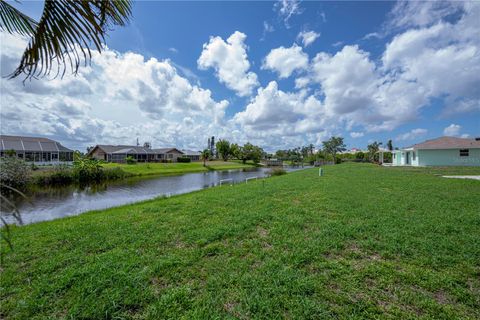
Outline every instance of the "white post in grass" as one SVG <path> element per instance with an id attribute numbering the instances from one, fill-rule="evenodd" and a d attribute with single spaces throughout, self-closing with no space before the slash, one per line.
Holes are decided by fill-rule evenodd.
<path id="1" fill-rule="evenodd" d="M 323 168 L 319 168 L 319 176 L 323 176 Z"/>

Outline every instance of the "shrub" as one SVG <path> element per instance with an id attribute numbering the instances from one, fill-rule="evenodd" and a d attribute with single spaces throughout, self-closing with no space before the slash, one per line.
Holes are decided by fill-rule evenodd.
<path id="1" fill-rule="evenodd" d="M 287 172 L 282 168 L 273 168 L 269 171 L 269 175 L 272 176 L 276 176 L 285 175 Z"/>
<path id="2" fill-rule="evenodd" d="M 138 161 L 131 156 L 127 156 L 125 159 L 127 164 L 136 164 L 137 162 Z"/>
<path id="3" fill-rule="evenodd" d="M 13 157 L 8 157 L 0 159 L 0 183 L 7 186 L 21 189 L 25 188 L 30 179 L 30 167 L 26 164 L 24 160 Z"/>
<path id="4" fill-rule="evenodd" d="M 115 168 L 103 169 L 103 172 L 102 179 L 107 180 L 113 180 L 122 179 L 127 177 L 131 175 L 130 174 L 126 172 L 119 167 L 113 167 Z"/>
<path id="5" fill-rule="evenodd" d="M 178 159 L 177 157 L 177 162 L 186 163 L 190 163 L 191 161 L 191 159 L 187 157 L 179 157 Z"/>
<path id="6" fill-rule="evenodd" d="M 101 164 L 98 160 L 85 157 L 78 153 L 74 153 L 73 171 L 73 175 L 74 179 L 80 182 L 96 181 L 100 181 L 103 177 L 103 172 Z"/>
<path id="7" fill-rule="evenodd" d="M 54 166 L 53 170 L 45 174 L 40 175 L 35 177 L 34 183 L 44 185 L 67 184 L 72 183 L 74 179 L 72 169 L 68 165 L 62 164 Z"/>

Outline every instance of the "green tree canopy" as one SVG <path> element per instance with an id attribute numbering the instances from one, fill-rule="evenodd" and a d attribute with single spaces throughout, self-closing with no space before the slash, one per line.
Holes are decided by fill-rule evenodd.
<path id="1" fill-rule="evenodd" d="M 325 153 L 332 155 L 333 159 L 334 164 L 336 160 L 336 154 L 339 152 L 345 151 L 346 149 L 346 144 L 345 146 L 343 137 L 338 137 L 332 136 L 329 140 L 325 141 L 322 142 L 323 146 L 323 149 Z"/>
<path id="2" fill-rule="evenodd" d="M 222 158 L 225 161 L 227 161 L 231 153 L 231 149 L 229 141 L 222 139 L 220 139 L 216 144 L 216 149 L 218 153 Z"/>

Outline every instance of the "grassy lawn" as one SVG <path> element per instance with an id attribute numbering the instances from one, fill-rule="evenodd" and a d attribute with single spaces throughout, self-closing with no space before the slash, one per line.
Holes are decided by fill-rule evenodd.
<path id="1" fill-rule="evenodd" d="M 130 174 L 137 175 L 171 174 L 175 174 L 191 172 L 201 172 L 211 170 L 221 170 L 232 169 L 249 168 L 253 166 L 250 164 L 244 164 L 235 162 L 213 161 L 207 161 L 207 167 L 203 167 L 203 162 L 179 163 L 138 163 L 133 165 L 113 163 L 108 163 L 104 164 L 104 167 L 109 168 L 119 167 Z"/>
<path id="2" fill-rule="evenodd" d="M 319 178 L 317 169 L 309 169 L 246 184 L 218 187 L 175 197 L 159 199 L 54 221 L 14 228 L 14 251 L 7 254 L 1 272 L 1 319 L 125 319 L 161 319 L 288 318 L 292 319 L 351 318 L 398 318 L 480 319 L 480 182 L 471 180 L 446 179 L 436 176 L 441 170 L 415 170 L 383 167 L 366 164 L 343 164 L 325 167 L 325 176 Z M 480 169 L 465 169 L 470 174 L 480 174 Z M 460 174 L 464 169 L 454 169 Z"/>

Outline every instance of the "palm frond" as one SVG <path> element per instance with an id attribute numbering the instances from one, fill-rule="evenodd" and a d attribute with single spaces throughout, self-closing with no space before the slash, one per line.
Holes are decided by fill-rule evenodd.
<path id="1" fill-rule="evenodd" d="M 17 33 L 23 36 L 32 36 L 34 33 L 37 26 L 37 22 L 32 19 L 15 8 L 3 0 L 0 0 L 0 29 L 9 33 Z"/>
<path id="2" fill-rule="evenodd" d="M 63 76 L 69 67 L 72 73 L 77 73 L 80 65 L 89 63 L 91 59 L 91 48 L 100 51 L 109 25 L 126 25 L 131 14 L 131 0 L 96 0 L 92 1 L 78 0 L 46 0 L 43 13 L 21 59 L 19 66 L 9 77 L 13 78 L 25 73 L 26 79 L 47 76 L 56 66 L 57 70 L 55 76 Z"/>

